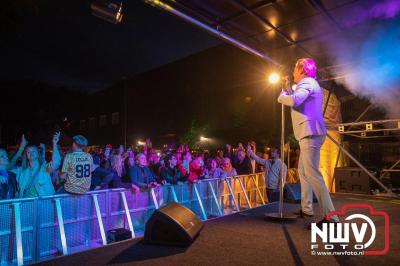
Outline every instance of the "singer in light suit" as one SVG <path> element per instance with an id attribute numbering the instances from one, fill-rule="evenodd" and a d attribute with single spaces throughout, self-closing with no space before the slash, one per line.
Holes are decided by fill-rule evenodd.
<path id="1" fill-rule="evenodd" d="M 324 122 L 322 109 L 324 96 L 321 88 L 316 80 L 316 64 L 311 58 L 304 58 L 297 61 L 293 73 L 294 81 L 297 85 L 295 90 L 292 92 L 287 79 L 285 84 L 287 89 L 282 91 L 278 99 L 278 102 L 291 107 L 291 114 L 292 122 L 295 138 L 299 141 L 300 149 L 300 154 L 298 170 L 301 186 L 301 209 L 298 213 L 300 217 L 311 217 L 314 215 L 312 203 L 313 201 L 313 192 L 314 190 L 324 218 L 316 224 L 320 226 L 325 222 L 334 222 L 338 220 L 336 215 L 329 221 L 326 220 L 326 215 L 330 212 L 335 210 L 330 196 L 319 168 L 320 158 L 320 149 L 325 140 L 327 131 Z"/>

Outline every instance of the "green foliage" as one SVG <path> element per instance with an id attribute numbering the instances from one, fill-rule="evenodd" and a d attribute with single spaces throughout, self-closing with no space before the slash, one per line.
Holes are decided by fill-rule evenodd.
<path id="1" fill-rule="evenodd" d="M 205 135 L 206 135 L 206 133 L 209 129 L 209 125 L 207 124 L 201 125 L 194 119 L 193 119 L 190 126 L 184 135 L 179 140 L 181 144 L 187 145 L 190 147 L 194 149 L 198 149 L 200 148 L 200 144 L 199 140 L 200 136 Z"/>

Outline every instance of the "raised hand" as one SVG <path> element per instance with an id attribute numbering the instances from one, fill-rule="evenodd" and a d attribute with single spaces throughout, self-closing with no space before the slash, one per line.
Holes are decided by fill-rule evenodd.
<path id="1" fill-rule="evenodd" d="M 53 136 L 53 140 L 52 138 L 53 145 L 57 145 L 60 139 L 60 134 L 61 134 L 60 132 L 56 132 Z"/>
<path id="2" fill-rule="evenodd" d="M 252 150 L 252 145 L 249 143 L 247 146 L 247 151 L 249 154 Z"/>
<path id="3" fill-rule="evenodd" d="M 25 148 L 28 144 L 28 142 L 25 137 L 23 133 L 21 140 L 20 147 L 21 148 Z"/>

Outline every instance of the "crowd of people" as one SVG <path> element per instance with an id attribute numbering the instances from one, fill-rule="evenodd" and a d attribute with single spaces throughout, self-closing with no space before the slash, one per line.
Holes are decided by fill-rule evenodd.
<path id="1" fill-rule="evenodd" d="M 226 145 L 225 149 L 219 149 L 213 154 L 206 152 L 194 152 L 187 146 L 181 145 L 175 149 L 167 149 L 157 153 L 148 138 L 140 150 L 124 149 L 123 144 L 115 149 L 109 144 L 102 148 L 88 150 L 88 140 L 82 135 L 74 135 L 72 145 L 68 151 L 62 152 L 59 147 L 60 133 L 56 132 L 52 139 L 52 149 L 46 151 L 46 147 L 42 144 L 38 146 L 30 145 L 23 135 L 18 150 L 10 157 L 5 149 L 0 149 L 0 199 L 5 199 L 44 196 L 65 193 L 81 195 L 90 190 L 98 190 L 112 188 L 130 188 L 135 192 L 144 191 L 148 189 L 169 184 L 175 185 L 185 182 L 194 183 L 199 180 L 211 178 L 223 179 L 228 177 L 251 174 L 256 172 L 265 171 L 267 190 L 270 200 L 277 200 L 279 193 L 281 163 L 279 158 L 280 153 L 277 148 L 267 149 L 262 153 L 256 153 L 255 142 L 249 143 L 246 148 L 240 143 L 235 149 L 230 145 Z M 286 177 L 286 165 L 283 170 Z"/>

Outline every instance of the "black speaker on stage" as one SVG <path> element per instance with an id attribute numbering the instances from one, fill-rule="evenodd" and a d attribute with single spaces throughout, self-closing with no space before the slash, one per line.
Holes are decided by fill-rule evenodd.
<path id="1" fill-rule="evenodd" d="M 300 203 L 301 201 L 301 188 L 300 183 L 289 183 L 284 185 L 284 197 L 286 202 L 293 203 Z M 313 202 L 317 202 L 317 200 L 315 195 L 313 192 Z"/>
<path id="2" fill-rule="evenodd" d="M 118 229 L 114 229 L 107 231 L 107 242 L 108 244 L 125 240 L 130 239 L 132 238 L 132 234 L 131 231 L 124 228 L 116 228 Z"/>
<path id="3" fill-rule="evenodd" d="M 144 241 L 146 243 L 152 244 L 169 245 L 186 247 L 190 245 L 195 239 L 198 236 L 204 225 L 192 211 L 179 203 L 173 202 L 155 211 L 146 224 L 145 228 Z"/>
<path id="4" fill-rule="evenodd" d="M 350 167 L 336 167 L 335 170 L 335 186 L 337 192 L 360 193 L 364 193 L 368 194 L 371 193 L 371 184 L 369 176 L 360 168 Z M 370 171 L 371 173 L 376 174 L 374 172 Z"/>

